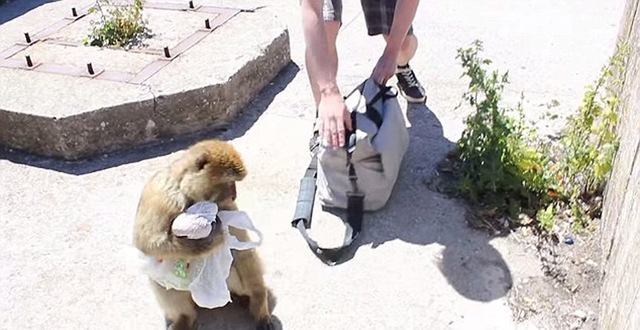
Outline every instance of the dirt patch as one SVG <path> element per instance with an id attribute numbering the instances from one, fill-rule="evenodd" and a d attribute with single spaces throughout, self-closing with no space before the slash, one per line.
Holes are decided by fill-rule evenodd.
<path id="1" fill-rule="evenodd" d="M 538 252 L 545 275 L 523 278 L 516 282 L 508 296 L 508 300 L 513 312 L 514 319 L 519 323 L 527 321 L 543 329 L 575 329 L 593 330 L 597 329 L 600 291 L 602 280 L 600 269 L 601 256 L 600 233 L 599 223 L 595 222 L 594 231 L 581 234 L 550 235 L 542 236 L 534 234 L 530 227 L 521 227 L 512 234 L 521 244 L 536 247 L 531 250 Z"/>
<path id="2" fill-rule="evenodd" d="M 579 233 L 574 232 L 575 225 L 568 209 L 562 208 L 554 217 L 553 231 L 549 232 L 542 229 L 529 215 L 521 214 L 517 220 L 511 219 L 490 209 L 468 205 L 468 224 L 475 229 L 487 231 L 493 236 L 508 236 L 519 243 L 522 251 L 530 251 L 537 254 L 544 274 L 517 279 L 508 295 L 508 301 L 513 312 L 514 320 L 518 323 L 526 323 L 539 329 L 568 330 L 597 330 L 600 291 L 602 283 L 601 268 L 600 222 L 597 218 L 589 223 L 588 229 L 580 229 Z M 457 188 L 458 181 L 456 175 L 458 171 L 454 153 L 450 153 L 447 158 L 440 162 L 436 172 L 425 179 L 425 184 L 431 189 L 455 198 L 463 198 Z M 601 197 L 593 203 L 601 203 Z M 599 217 L 599 213 L 591 216 Z"/>

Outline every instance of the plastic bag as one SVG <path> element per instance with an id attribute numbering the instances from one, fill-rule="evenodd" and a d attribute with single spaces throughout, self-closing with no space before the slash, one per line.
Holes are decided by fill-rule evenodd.
<path id="1" fill-rule="evenodd" d="M 194 301 L 199 307 L 212 308 L 224 306 L 231 300 L 227 283 L 233 258 L 231 249 L 241 250 L 253 248 L 259 246 L 262 241 L 262 233 L 256 229 L 247 213 L 242 211 L 221 211 L 217 213 L 221 223 L 224 241 L 218 250 L 206 258 L 202 258 L 170 260 L 161 260 L 139 253 L 142 260 L 142 271 L 159 284 L 168 289 L 184 291 L 190 291 Z M 241 242 L 234 236 L 229 233 L 229 226 L 252 231 L 259 236 L 258 242 Z M 201 209 L 211 211 L 211 206 Z M 211 205 L 215 203 L 205 202 Z"/>

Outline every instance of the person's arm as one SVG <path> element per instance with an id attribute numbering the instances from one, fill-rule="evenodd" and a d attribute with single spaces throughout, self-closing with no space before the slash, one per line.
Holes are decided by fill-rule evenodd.
<path id="1" fill-rule="evenodd" d="M 329 60 L 329 50 L 322 11 L 323 5 L 323 0 L 301 0 L 302 23 L 307 55 L 307 70 L 312 84 L 318 86 L 320 97 L 318 106 L 319 124 L 318 128 L 321 137 L 332 146 L 342 146 L 345 142 L 345 127 L 351 130 L 351 122 L 342 97 L 337 85 L 335 76 L 336 64 Z"/>
<path id="2" fill-rule="evenodd" d="M 333 72 L 335 72 L 335 64 L 329 60 L 329 50 L 322 10 L 323 6 L 323 0 L 302 0 L 301 6 L 302 12 L 302 24 L 307 54 L 307 64 L 309 76 L 313 78 L 321 90 L 326 94 L 332 92 L 339 93 Z"/>
<path id="3" fill-rule="evenodd" d="M 395 74 L 397 63 L 397 58 L 405 38 L 415 16 L 419 4 L 419 0 L 397 0 L 394 17 L 390 33 L 387 39 L 385 50 L 377 63 L 372 74 L 372 78 L 377 82 L 382 84 Z"/>

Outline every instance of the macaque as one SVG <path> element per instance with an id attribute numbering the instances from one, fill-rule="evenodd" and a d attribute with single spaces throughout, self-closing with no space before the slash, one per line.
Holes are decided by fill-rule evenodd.
<path id="1" fill-rule="evenodd" d="M 226 142 L 214 139 L 200 142 L 188 148 L 184 154 L 166 168 L 159 171 L 146 182 L 139 201 L 134 229 L 134 246 L 145 254 L 160 259 L 183 259 L 207 257 L 220 248 L 225 238 L 220 226 L 216 226 L 206 238 L 192 239 L 172 235 L 172 221 L 193 204 L 202 201 L 209 201 L 217 203 L 220 210 L 237 210 L 235 182 L 244 179 L 247 174 L 243 161 L 232 145 Z M 233 260 L 227 284 L 232 295 L 249 298 L 249 311 L 258 324 L 258 329 L 269 329 L 273 328 L 268 302 L 268 291 L 264 281 L 261 261 L 255 249 L 232 250 Z M 165 318 L 171 329 L 192 329 L 195 325 L 197 309 L 189 291 L 180 291 L 166 288 L 151 280 L 151 285 L 158 302 L 165 314 Z M 244 242 L 250 241 L 248 231 L 229 226 L 229 233 Z"/>

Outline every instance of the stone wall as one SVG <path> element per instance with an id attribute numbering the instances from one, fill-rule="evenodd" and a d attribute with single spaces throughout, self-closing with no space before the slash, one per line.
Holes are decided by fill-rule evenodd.
<path id="1" fill-rule="evenodd" d="M 603 218 L 604 226 L 603 239 L 604 263 L 603 267 L 604 281 L 601 296 L 602 305 L 599 328 L 609 330 L 640 330 L 640 19 L 639 8 L 640 0 L 628 0 L 620 29 L 620 39 L 628 42 L 631 51 L 627 69 L 624 87 L 621 94 L 621 102 L 620 148 L 616 157 L 611 178 L 606 191 Z"/>

